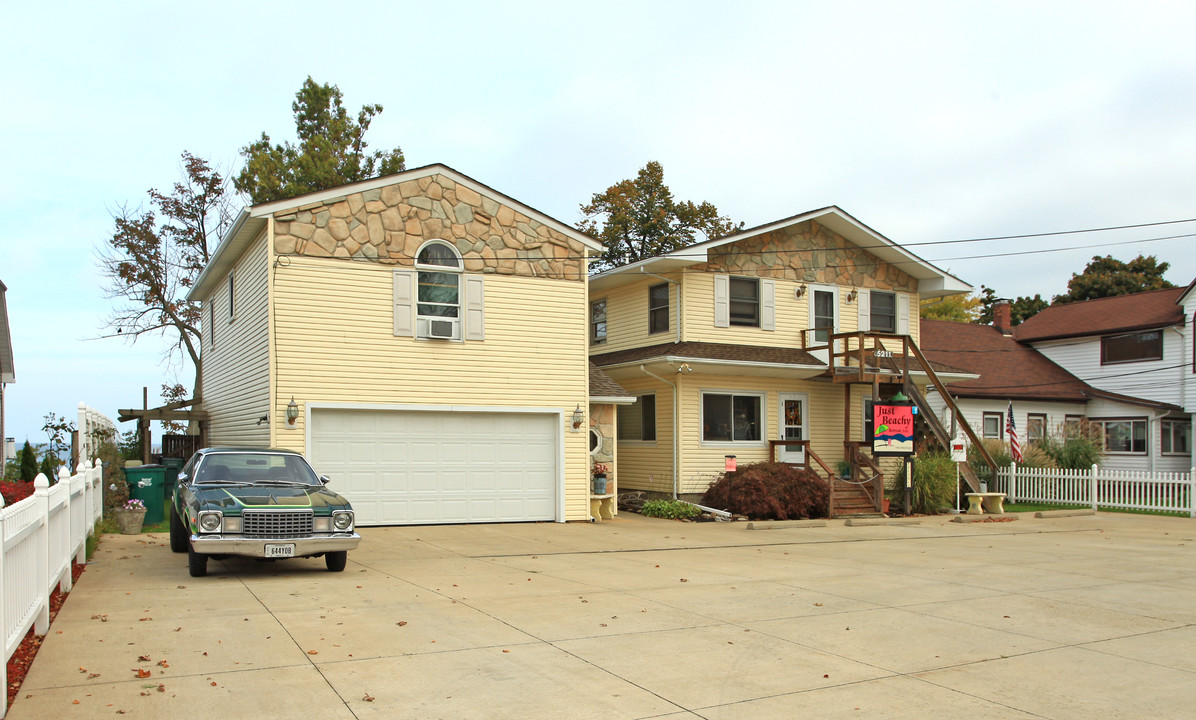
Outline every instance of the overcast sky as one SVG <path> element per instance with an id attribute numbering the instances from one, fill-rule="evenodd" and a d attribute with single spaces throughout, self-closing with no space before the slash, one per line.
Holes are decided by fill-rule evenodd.
<path id="1" fill-rule="evenodd" d="M 111 309 L 95 259 L 119 206 L 144 204 L 148 188 L 170 189 L 184 149 L 235 172 L 240 148 L 267 131 L 276 142 L 294 137 L 291 101 L 306 77 L 338 85 L 351 112 L 370 102 L 386 107 L 367 135 L 373 148 L 402 147 L 409 167 L 442 162 L 570 225 L 590 196 L 658 159 L 677 198 L 708 202 L 749 227 L 834 203 L 897 243 L 909 244 L 1148 223 L 1196 218 L 1196 3 L 943 2 L 470 2 L 0 3 L 0 73 L 0 278 L 6 285 L 17 378 L 6 390 L 6 435 L 43 443 L 42 418 L 49 411 L 74 419 L 80 400 L 108 414 L 141 404 L 141 387 L 150 386 L 152 405 L 163 382 L 190 381 L 191 369 L 164 363 L 165 340 L 96 340 Z M 1172 263 L 1167 279 L 1185 285 L 1196 275 L 1193 237 L 965 261 L 967 256 L 1103 244 L 1196 233 L 1196 222 L 1128 231 L 910 248 L 978 288 L 985 283 L 1005 296 L 1058 294 L 1094 253 L 1127 260 L 1142 252 Z"/>

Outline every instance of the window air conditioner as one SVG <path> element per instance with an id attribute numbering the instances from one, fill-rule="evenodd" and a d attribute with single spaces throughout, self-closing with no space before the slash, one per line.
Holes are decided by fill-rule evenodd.
<path id="1" fill-rule="evenodd" d="M 430 320 L 428 324 L 428 337 L 432 338 L 449 339 L 453 339 L 455 335 L 455 322 L 450 320 Z"/>

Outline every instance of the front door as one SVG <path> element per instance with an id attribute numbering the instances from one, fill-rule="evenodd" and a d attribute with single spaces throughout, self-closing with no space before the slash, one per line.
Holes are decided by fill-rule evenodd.
<path id="1" fill-rule="evenodd" d="M 778 425 L 781 440 L 808 440 L 808 395 L 801 393 L 779 393 L 778 402 L 780 415 Z M 777 456 L 778 461 L 787 463 L 802 464 L 806 462 L 804 447 L 800 445 L 779 445 Z"/>

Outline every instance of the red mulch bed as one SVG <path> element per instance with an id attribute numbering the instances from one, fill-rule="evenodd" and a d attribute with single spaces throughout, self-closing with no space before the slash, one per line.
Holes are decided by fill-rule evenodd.
<path id="1" fill-rule="evenodd" d="M 32 627 L 7 663 L 7 689 L 6 708 L 10 707 L 16 697 L 31 664 L 45 636 L 35 635 Z M 50 611 L 50 621 L 52 624 L 66 597 L 57 586 L 49 599 Z M 72 573 L 73 583 L 78 581 L 86 566 L 72 561 Z M 14 483 L 0 483 L 0 487 L 14 485 Z M 8 494 L 5 492 L 5 503 L 8 504 Z M 32 492 L 32 483 L 24 483 L 29 486 Z"/>

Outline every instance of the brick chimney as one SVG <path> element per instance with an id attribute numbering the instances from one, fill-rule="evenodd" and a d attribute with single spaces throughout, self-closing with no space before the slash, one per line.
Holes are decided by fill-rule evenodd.
<path id="1" fill-rule="evenodd" d="M 1005 336 L 1012 336 L 1011 323 L 1011 307 L 1008 300 L 1000 299 L 993 304 L 993 326 Z"/>

